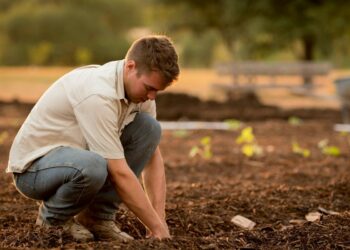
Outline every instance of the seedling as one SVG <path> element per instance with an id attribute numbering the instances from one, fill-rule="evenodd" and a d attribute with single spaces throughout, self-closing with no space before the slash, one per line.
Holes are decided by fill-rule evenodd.
<path id="1" fill-rule="evenodd" d="M 298 143 L 295 141 L 293 141 L 292 144 L 292 152 L 299 155 L 303 156 L 305 158 L 309 157 L 311 154 L 310 150 L 300 147 Z"/>
<path id="2" fill-rule="evenodd" d="M 241 149 L 243 154 L 247 156 L 247 157 L 251 157 L 255 155 L 262 155 L 263 153 L 263 149 L 259 146 L 256 144 L 246 144 L 244 145 L 243 145 Z"/>
<path id="3" fill-rule="evenodd" d="M 299 118 L 295 116 L 291 116 L 290 118 L 289 116 L 288 122 L 290 125 L 295 126 L 300 126 L 302 123 L 303 122 L 302 119 Z"/>
<path id="4" fill-rule="evenodd" d="M 198 155 L 202 157 L 204 159 L 210 159 L 212 156 L 213 155 L 211 149 L 211 138 L 210 136 L 206 136 L 200 139 L 200 144 L 201 145 L 192 147 L 189 153 L 189 156 L 192 158 Z"/>
<path id="5" fill-rule="evenodd" d="M 241 128 L 242 126 L 242 122 L 238 120 L 234 119 L 226 119 L 228 120 L 224 120 L 224 124 L 225 122 L 228 126 L 230 130 L 234 130 L 235 131 Z"/>
<path id="6" fill-rule="evenodd" d="M 176 130 L 171 134 L 175 137 L 180 138 L 184 138 L 188 136 L 189 134 L 190 133 L 186 130 Z"/>
<path id="7" fill-rule="evenodd" d="M 8 137 L 9 135 L 7 131 L 4 131 L 0 133 L 0 145 L 2 145 Z"/>
<path id="8" fill-rule="evenodd" d="M 255 140 L 255 136 L 254 136 L 252 127 L 247 127 L 242 130 L 240 135 L 239 136 L 236 140 L 237 145 L 238 144 L 248 143 L 253 143 Z"/>
<path id="9" fill-rule="evenodd" d="M 200 152 L 200 150 L 198 146 L 193 146 L 190 151 L 189 154 L 190 157 L 192 158 L 199 154 Z"/>
<path id="10" fill-rule="evenodd" d="M 245 127 L 241 132 L 241 133 L 236 140 L 236 143 L 240 145 L 242 145 L 241 150 L 244 155 L 248 157 L 251 157 L 255 155 L 259 156 L 263 154 L 263 149 L 257 144 L 253 131 L 252 127 Z"/>
<path id="11" fill-rule="evenodd" d="M 337 147 L 336 146 L 332 146 L 328 145 L 328 139 L 324 139 L 318 142 L 318 144 L 319 150 L 320 148 L 323 154 L 337 157 L 338 156 L 341 154 L 341 150 Z"/>

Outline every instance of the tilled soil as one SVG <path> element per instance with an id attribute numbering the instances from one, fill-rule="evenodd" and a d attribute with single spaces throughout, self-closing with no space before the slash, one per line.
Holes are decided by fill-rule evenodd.
<path id="1" fill-rule="evenodd" d="M 229 104 L 217 104 L 216 113 L 213 108 L 209 113 L 200 107 L 207 105 L 200 102 L 176 104 L 183 107 L 184 113 L 178 115 L 190 119 L 194 119 L 185 112 L 196 109 L 196 116 L 207 116 L 211 111 L 218 120 L 233 118 L 244 120 L 243 127 L 252 126 L 257 142 L 264 150 L 264 155 L 247 158 L 241 153 L 240 146 L 234 142 L 242 130 L 222 131 L 193 131 L 186 134 L 169 131 L 164 131 L 161 146 L 167 174 L 167 220 L 173 239 L 161 241 L 144 239 L 145 231 L 142 225 L 130 212 L 123 208 L 119 210 L 116 222 L 122 229 L 137 239 L 129 243 L 96 241 L 88 243 L 77 243 L 59 228 L 44 229 L 34 225 L 37 213 L 38 203 L 23 197 L 18 193 L 12 183 L 11 175 L 0 174 L 0 248 L 11 249 L 350 249 L 350 135 L 344 135 L 333 131 L 333 125 L 340 120 L 339 111 L 323 110 L 282 111 L 275 107 L 249 106 L 249 100 L 243 108 L 251 115 L 249 120 L 241 116 L 232 114 L 242 107 Z M 30 108 L 29 104 L 12 103 L 0 105 L 0 133 L 7 130 L 8 136 L 0 147 L 0 171 L 5 169 L 10 145 L 15 134 Z M 210 135 L 212 156 L 209 160 L 198 156 L 192 158 L 188 156 L 192 147 L 200 145 L 200 139 Z M 338 147 L 343 154 L 336 157 L 323 154 L 316 144 L 323 139 L 328 139 L 330 144 Z M 236 215 L 241 215 L 255 222 L 256 226 L 251 230 L 241 229 L 230 221 Z M 339 213 L 335 215 L 323 214 L 320 220 L 309 222 L 305 220 L 305 215 L 310 212 L 317 211 L 319 207 Z M 309 149 L 312 154 L 306 158 L 292 152 L 291 145 L 292 141 L 298 142 L 301 147 Z M 293 127 L 287 120 L 292 114 L 303 118 L 302 124 Z M 268 116 L 262 116 L 264 108 L 270 112 Z M 172 103 L 167 110 L 171 111 Z M 162 118 L 161 111 L 158 118 Z"/>

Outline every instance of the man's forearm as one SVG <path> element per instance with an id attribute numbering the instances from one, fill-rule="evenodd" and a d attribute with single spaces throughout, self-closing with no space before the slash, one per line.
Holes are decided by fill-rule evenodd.
<path id="1" fill-rule="evenodd" d="M 144 186 L 147 194 L 154 208 L 158 214 L 162 218 L 160 219 L 165 219 L 165 211 L 166 189 L 166 182 L 164 166 L 163 160 L 160 152 L 159 148 L 157 148 L 149 163 L 146 167 L 143 172 L 143 176 Z"/>
<path id="2" fill-rule="evenodd" d="M 122 200 L 129 208 L 141 221 L 147 227 L 151 230 L 154 235 L 160 234 L 162 236 L 160 238 L 166 237 L 166 230 L 163 224 L 163 220 L 158 214 L 152 206 L 146 195 L 142 189 L 142 187 L 137 178 L 131 170 L 127 165 L 126 161 L 124 160 L 108 160 L 108 169 L 110 178 Z"/>

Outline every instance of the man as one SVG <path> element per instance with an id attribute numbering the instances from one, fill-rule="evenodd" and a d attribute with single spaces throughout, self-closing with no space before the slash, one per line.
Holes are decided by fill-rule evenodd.
<path id="1" fill-rule="evenodd" d="M 155 99 L 157 92 L 163 90 L 179 76 L 178 57 L 171 41 L 166 36 L 148 36 L 135 41 L 129 50 L 124 60 L 110 62 L 103 65 L 92 65 L 76 69 L 57 80 L 43 95 L 36 104 L 23 124 L 14 140 L 10 153 L 7 171 L 13 173 L 16 187 L 26 197 L 42 201 L 36 224 L 47 227 L 61 226 L 71 234 L 77 241 L 88 241 L 93 239 L 130 240 L 134 238 L 117 228 L 114 222 L 115 212 L 121 202 L 125 203 L 147 228 L 148 237 L 161 239 L 170 237 L 165 218 L 165 177 L 163 161 L 158 145 L 161 129 L 159 124 L 155 119 L 156 114 Z M 145 192 L 137 178 L 142 173 Z"/>

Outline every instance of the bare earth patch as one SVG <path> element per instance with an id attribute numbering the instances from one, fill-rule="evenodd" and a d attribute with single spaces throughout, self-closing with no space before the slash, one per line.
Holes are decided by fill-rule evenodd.
<path id="1" fill-rule="evenodd" d="M 247 158 L 241 152 L 235 140 L 241 131 L 193 131 L 182 137 L 170 131 L 164 131 L 161 147 L 164 156 L 168 186 L 167 219 L 173 239 L 163 241 L 144 240 L 144 228 L 131 212 L 121 208 L 115 221 L 124 230 L 137 239 L 130 243 L 96 241 L 82 244 L 74 241 L 59 228 L 47 230 L 34 225 L 38 207 L 37 202 L 22 197 L 13 186 L 11 176 L 3 173 L 0 178 L 0 248 L 9 249 L 172 249 L 350 249 L 350 171 L 349 166 L 350 154 L 348 137 L 332 131 L 333 124 L 341 119 L 339 112 L 332 110 L 297 110 L 286 112 L 273 107 L 245 105 L 244 112 L 236 111 L 244 106 L 216 106 L 216 112 L 199 108 L 208 106 L 195 100 L 182 107 L 185 111 L 197 105 L 197 113 L 185 112 L 177 116 L 190 119 L 196 114 L 199 119 L 201 114 L 220 120 L 230 117 L 245 121 L 244 126 L 252 126 L 258 143 L 265 151 L 264 156 Z M 5 169 L 11 142 L 22 121 L 30 109 L 30 105 L 2 103 L 0 109 L 0 132 L 7 131 L 8 136 L 0 147 L 0 171 Z M 207 160 L 200 157 L 189 158 L 188 154 L 192 147 L 199 144 L 200 138 L 210 135 L 213 157 Z M 321 139 L 328 139 L 330 144 L 335 145 L 343 152 L 337 157 L 325 155 L 318 149 L 317 144 Z M 245 230 L 238 227 L 231 222 L 232 217 L 239 214 L 257 223 L 253 230 Z M 319 207 L 338 212 L 337 216 L 323 214 L 320 220 L 313 222 L 305 222 L 305 216 L 308 212 L 317 211 Z M 297 140 L 301 146 L 311 151 L 311 156 L 307 158 L 294 154 L 291 149 L 291 140 Z M 293 114 L 303 118 L 303 123 L 299 126 L 293 126 L 286 120 Z M 296 225 L 292 220 L 304 220 Z M 167 111 L 175 112 L 169 105 Z"/>

